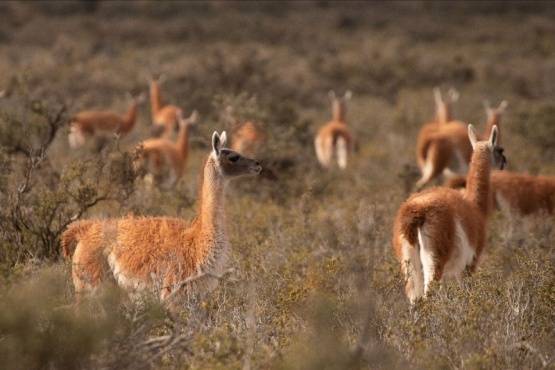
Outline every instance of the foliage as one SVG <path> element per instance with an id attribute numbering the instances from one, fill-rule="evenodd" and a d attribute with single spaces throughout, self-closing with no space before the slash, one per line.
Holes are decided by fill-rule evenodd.
<path id="1" fill-rule="evenodd" d="M 64 113 L 67 107 L 62 103 L 52 103 L 39 98 L 31 99 L 32 93 L 22 86 L 20 99 L 14 98 L 15 103 L 6 106 L 1 112 L 2 119 L 1 130 L 2 136 L 9 139 L 2 147 L 2 170 L 0 174 L 4 179 L 0 196 L 0 227 L 2 238 L 0 242 L 0 260 L 4 266 L 12 266 L 18 263 L 24 263 L 29 259 L 56 259 L 59 254 L 59 237 L 68 224 L 81 217 L 90 208 L 103 201 L 113 200 L 124 206 L 125 200 L 133 193 L 135 173 L 131 165 L 131 155 L 119 149 L 116 141 L 107 146 L 96 156 L 85 160 L 68 163 L 61 173 L 54 167 L 50 146 L 65 121 Z"/>

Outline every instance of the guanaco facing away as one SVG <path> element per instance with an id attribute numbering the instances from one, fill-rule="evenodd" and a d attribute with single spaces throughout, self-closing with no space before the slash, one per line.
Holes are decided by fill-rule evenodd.
<path id="1" fill-rule="evenodd" d="M 452 88 L 443 96 L 439 87 L 435 87 L 433 90 L 436 111 L 433 121 L 425 124 L 420 130 L 417 139 L 417 164 L 422 172 L 427 161 L 426 160 L 430 137 L 437 132 L 448 123 L 453 121 L 453 107 L 459 96 L 458 92 Z"/>
<path id="2" fill-rule="evenodd" d="M 502 148 L 497 147 L 498 128 L 494 126 L 488 141 L 478 141 L 474 127 L 469 125 L 468 134 L 473 150 L 468 177 L 468 185 L 465 193 L 449 188 L 434 188 L 412 195 L 401 205 L 394 223 L 393 238 L 393 246 L 406 279 L 406 292 L 411 303 L 427 292 L 430 282 L 453 276 L 459 278 L 464 271 L 474 272 L 478 264 L 486 242 L 487 223 L 490 211 L 490 169 L 503 169 L 506 163 Z"/>
<path id="3" fill-rule="evenodd" d="M 92 136 L 100 132 L 113 133 L 122 138 L 130 132 L 134 126 L 137 118 L 137 111 L 138 105 L 142 104 L 145 100 L 145 95 L 144 93 L 135 98 L 128 95 L 130 102 L 126 116 L 122 116 L 112 111 L 84 111 L 73 116 L 70 120 L 70 131 L 68 137 L 69 146 L 74 149 L 84 145 L 88 137 Z"/>
<path id="4" fill-rule="evenodd" d="M 190 127 L 195 125 L 199 113 L 195 110 L 189 118 L 185 118 L 179 117 L 180 127 L 176 143 L 167 138 L 155 138 L 146 140 L 139 145 L 142 149 L 139 154 L 135 163 L 135 169 L 141 169 L 147 171 L 149 176 L 156 178 L 160 181 L 161 186 L 166 188 L 173 187 L 179 180 L 182 177 L 189 153 L 189 139 Z"/>
<path id="5" fill-rule="evenodd" d="M 349 128 L 345 122 L 346 106 L 352 95 L 351 91 L 347 91 L 343 97 L 337 97 L 333 91 L 329 91 L 329 95 L 332 102 L 332 107 L 333 115 L 332 120 L 320 128 L 317 134 L 314 142 L 317 158 L 321 166 L 326 169 L 330 166 L 333 157 L 335 157 L 338 165 L 340 169 L 345 169 L 347 165 L 348 157 L 353 152 L 354 144 L 354 140 Z"/>
<path id="6" fill-rule="evenodd" d="M 77 295 L 92 291 L 109 276 L 113 276 L 119 286 L 130 292 L 152 292 L 171 308 L 177 293 L 194 293 L 212 289 L 217 283 L 229 256 L 230 249 L 226 218 L 225 195 L 228 183 L 231 179 L 260 173 L 262 168 L 256 160 L 250 159 L 224 147 L 226 140 L 225 131 L 221 136 L 215 131 L 212 137 L 212 150 L 205 163 L 202 172 L 197 217 L 191 222 L 177 218 L 161 217 L 130 217 L 106 220 L 86 220 L 76 221 L 69 225 L 61 238 L 64 256 L 72 258 L 72 275 Z M 191 277 L 197 277 L 192 281 L 188 281 Z"/>
<path id="7" fill-rule="evenodd" d="M 182 109 L 175 105 L 165 105 L 162 98 L 161 85 L 166 79 L 166 75 L 161 75 L 158 80 L 150 78 L 150 98 L 151 102 L 152 128 L 151 133 L 153 137 L 158 137 L 169 138 L 172 132 L 179 130 L 180 117 L 182 117 L 183 113 Z"/>
<path id="8" fill-rule="evenodd" d="M 419 136 L 417 148 L 417 160 L 422 172 L 422 177 L 416 184 L 417 189 L 421 189 L 433 179 L 442 174 L 449 176 L 467 173 L 473 150 L 468 138 L 465 126 L 460 121 L 452 121 L 445 124 L 439 125 L 436 131 L 429 131 L 424 135 Z M 483 102 L 486 110 L 487 120 L 486 137 L 490 135 L 492 127 L 496 124 L 499 128 L 501 117 L 507 105 L 507 101 L 502 101 L 498 108 L 491 108 L 487 102 Z M 498 144 L 501 142 L 500 137 L 502 133 L 498 132 Z"/>

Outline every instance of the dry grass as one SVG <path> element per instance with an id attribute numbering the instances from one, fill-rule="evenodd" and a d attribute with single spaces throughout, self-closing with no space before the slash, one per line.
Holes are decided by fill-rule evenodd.
<path id="1" fill-rule="evenodd" d="M 415 141 L 419 127 L 433 117 L 433 86 L 454 87 L 460 92 L 454 117 L 485 129 L 486 116 L 481 101 L 510 102 L 502 124 L 509 169 L 555 175 L 552 144 L 555 91 L 555 7 L 546 2 L 258 2 L 74 2 L 0 2 L 0 287 L 0 363 L 7 369 L 30 368 L 205 368 L 226 369 L 467 368 L 520 369 L 555 368 L 555 230 L 553 216 L 540 215 L 524 220 L 501 214 L 493 215 L 482 270 L 462 282 L 434 286 L 430 297 L 410 310 L 403 289 L 403 279 L 391 245 L 392 224 L 397 210 L 415 182 Z M 59 234 L 71 219 L 117 217 L 126 213 L 194 217 L 201 159 L 207 154 L 211 132 L 226 129 L 221 113 L 229 103 L 245 118 L 259 121 L 269 140 L 260 156 L 268 175 L 233 182 L 227 199 L 232 245 L 230 269 L 213 292 L 184 303 L 182 314 L 173 317 L 149 300 L 135 304 L 108 283 L 98 296 L 75 309 L 69 262 L 60 259 Z M 71 152 L 67 143 L 68 116 L 85 109 L 126 111 L 125 92 L 136 94 L 148 90 L 147 75 L 167 74 L 163 89 L 164 100 L 200 114 L 185 175 L 173 190 L 147 189 L 130 168 L 132 147 L 149 134 L 149 105 L 140 108 L 137 126 L 125 139 L 97 138 L 80 151 Z M 354 93 L 346 118 L 357 138 L 358 152 L 345 173 L 319 171 L 312 144 L 313 134 L 332 116 L 328 93 L 332 88 L 339 94 L 350 88 Z"/>

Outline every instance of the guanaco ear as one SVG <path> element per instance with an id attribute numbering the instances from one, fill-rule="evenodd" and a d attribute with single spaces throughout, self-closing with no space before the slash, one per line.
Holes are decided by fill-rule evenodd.
<path id="1" fill-rule="evenodd" d="M 220 137 L 221 145 L 222 148 L 226 146 L 227 138 L 226 131 L 223 131 Z"/>
<path id="2" fill-rule="evenodd" d="M 138 104 L 141 104 L 146 101 L 146 95 L 144 92 L 142 93 L 138 96 L 136 100 Z"/>
<path id="3" fill-rule="evenodd" d="M 472 124 L 469 124 L 468 127 L 468 135 L 473 148 L 474 150 L 478 141 L 477 139 L 476 132 Z M 493 130 L 492 133 L 493 135 Z"/>
<path id="4" fill-rule="evenodd" d="M 332 90 L 329 91 L 329 96 L 332 101 L 334 101 L 336 97 L 335 92 Z"/>
<path id="5" fill-rule="evenodd" d="M 225 131 L 222 132 L 221 137 L 216 131 L 213 133 L 212 140 L 212 144 L 214 152 L 218 155 L 220 154 L 221 150 L 225 145 L 227 140 L 227 136 Z"/>
<path id="6" fill-rule="evenodd" d="M 347 90 L 344 95 L 344 99 L 346 100 L 350 100 L 352 96 L 352 92 L 351 90 Z"/>
<path id="7" fill-rule="evenodd" d="M 459 93 L 453 88 L 450 88 L 447 93 L 446 95 L 451 102 L 455 102 L 457 101 L 459 97 Z"/>
<path id="8" fill-rule="evenodd" d="M 195 124 L 198 117 L 198 111 L 196 110 L 194 110 L 191 115 L 188 119 L 188 123 L 191 124 Z"/>
<path id="9" fill-rule="evenodd" d="M 214 153 L 218 156 L 219 156 L 221 150 L 222 144 L 221 138 L 220 137 L 216 131 L 213 133 L 212 140 L 212 145 Z M 225 133 L 225 130 L 224 132 L 222 135 L 226 134 Z"/>
<path id="10" fill-rule="evenodd" d="M 439 87 L 437 86 L 433 88 L 434 99 L 436 103 L 436 104 L 440 105 L 443 101 L 441 94 L 441 91 Z"/>
<path id="11" fill-rule="evenodd" d="M 497 146 L 498 134 L 498 130 L 497 125 L 494 125 L 491 132 L 489 140 L 489 145 L 493 148 Z"/>

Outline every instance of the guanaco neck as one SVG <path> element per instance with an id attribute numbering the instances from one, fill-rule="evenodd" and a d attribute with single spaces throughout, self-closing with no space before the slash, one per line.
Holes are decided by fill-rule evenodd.
<path id="1" fill-rule="evenodd" d="M 159 82 L 154 81 L 156 82 L 151 82 L 150 92 L 151 104 L 151 111 L 153 120 L 154 122 L 155 117 L 159 112 L 163 106 L 162 98 L 161 95 L 161 91 Z"/>
<path id="2" fill-rule="evenodd" d="M 133 127 L 135 123 L 137 114 L 137 108 L 138 104 L 135 100 L 130 105 L 127 113 L 124 119 L 124 123 L 122 128 L 122 132 L 126 133 L 130 131 Z"/>
<path id="3" fill-rule="evenodd" d="M 491 160 L 489 151 L 487 147 L 479 147 L 474 150 L 467 179 L 466 195 L 467 199 L 476 205 L 486 217 L 489 213 L 489 198 L 490 180 Z"/>
<path id="4" fill-rule="evenodd" d="M 443 100 L 439 102 L 436 102 L 436 113 L 435 118 L 436 122 L 442 125 L 452 121 L 453 119 L 453 109 L 452 102 Z"/>
<path id="5" fill-rule="evenodd" d="M 187 157 L 188 153 L 189 142 L 188 138 L 189 134 L 189 123 L 185 123 L 181 126 L 180 130 L 176 144 L 176 146 L 183 159 Z"/>
<path id="6" fill-rule="evenodd" d="M 211 256 L 214 256 L 221 252 L 228 245 L 227 232 L 227 225 L 225 213 L 225 192 L 227 185 L 227 181 L 222 177 L 221 170 L 218 165 L 216 160 L 211 154 L 206 161 L 201 178 L 201 187 L 197 217 L 191 227 L 196 228 L 196 233 L 199 238 L 198 250 L 200 254 L 198 261 L 204 261 Z"/>
<path id="7" fill-rule="evenodd" d="M 343 100 L 335 99 L 333 102 L 332 106 L 333 116 L 333 121 L 338 122 L 345 122 L 346 104 L 347 103 Z"/>
<path id="8" fill-rule="evenodd" d="M 438 124 L 444 124 L 448 121 L 447 114 L 447 108 L 445 103 L 443 102 L 438 102 L 440 103 L 436 103 L 436 112 L 435 119 Z"/>

